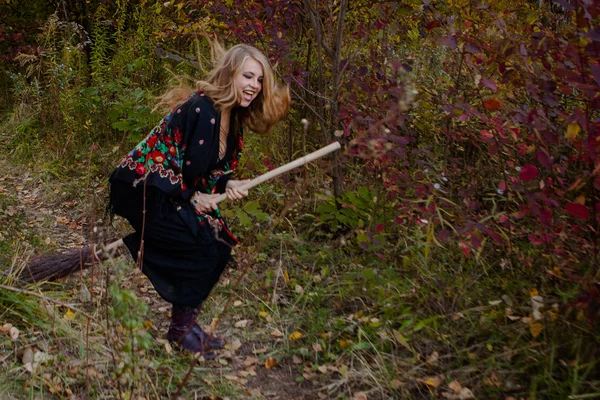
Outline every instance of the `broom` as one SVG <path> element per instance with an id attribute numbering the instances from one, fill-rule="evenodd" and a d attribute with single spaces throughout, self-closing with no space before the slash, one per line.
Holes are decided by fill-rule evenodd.
<path id="1" fill-rule="evenodd" d="M 34 259 L 20 272 L 19 279 L 26 282 L 35 282 L 43 280 L 54 280 L 62 278 L 69 275 L 75 271 L 82 270 L 89 267 L 94 259 L 98 260 L 106 259 L 113 251 L 122 245 L 124 240 L 120 239 L 97 249 L 94 245 L 66 252 L 62 254 L 41 256 Z M 250 189 L 268 180 L 326 155 L 341 148 L 339 142 L 333 142 L 333 143 L 305 156 L 299 158 L 289 163 L 279 167 L 259 176 L 239 187 L 239 189 L 244 190 Z M 214 201 L 218 203 L 223 201 L 227 198 L 225 194 L 221 194 Z"/>

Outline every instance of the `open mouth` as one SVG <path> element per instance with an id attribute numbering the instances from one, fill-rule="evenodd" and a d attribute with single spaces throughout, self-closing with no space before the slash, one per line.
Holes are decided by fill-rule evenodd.
<path id="1" fill-rule="evenodd" d="M 242 91 L 242 96 L 244 100 L 249 102 L 252 101 L 253 98 L 256 92 L 256 91 L 248 89 L 246 89 Z"/>

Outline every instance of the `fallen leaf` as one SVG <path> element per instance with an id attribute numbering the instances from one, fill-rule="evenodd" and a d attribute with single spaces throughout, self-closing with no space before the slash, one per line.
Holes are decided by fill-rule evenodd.
<path id="1" fill-rule="evenodd" d="M 318 353 L 323 351 L 321 344 L 317 343 L 314 343 L 312 346 L 313 350 Z"/>
<path id="2" fill-rule="evenodd" d="M 251 352 L 256 355 L 258 354 L 262 354 L 266 352 L 267 350 L 267 349 L 263 347 L 263 348 L 256 349 Z"/>
<path id="3" fill-rule="evenodd" d="M 273 369 L 272 368 L 277 366 L 278 364 L 273 358 L 269 357 L 266 360 L 264 365 L 267 370 Z"/>
<path id="4" fill-rule="evenodd" d="M 13 342 L 17 340 L 19 336 L 19 330 L 15 327 L 14 326 L 9 329 L 9 333 L 11 341 L 13 341 Z"/>
<path id="5" fill-rule="evenodd" d="M 442 377 L 438 376 L 434 376 L 436 377 L 428 377 L 425 379 L 418 379 L 419 382 L 426 384 L 426 385 L 431 387 L 436 388 L 441 384 L 443 380 Z"/>
<path id="6" fill-rule="evenodd" d="M 210 325 L 211 331 L 212 332 L 216 332 L 219 323 L 219 319 L 218 317 L 214 317 L 211 321 Z"/>
<path id="7" fill-rule="evenodd" d="M 272 336 L 275 337 L 279 338 L 284 336 L 282 332 L 280 330 L 276 329 L 274 329 L 271 333 Z"/>
<path id="8" fill-rule="evenodd" d="M 235 339 L 230 343 L 226 345 L 225 344 L 225 348 L 230 349 L 228 350 L 234 351 L 238 350 L 242 345 L 241 341 L 239 339 Z"/>
<path id="9" fill-rule="evenodd" d="M 266 318 L 270 315 L 266 312 L 264 311 L 260 311 L 262 312 L 259 312 L 259 316 L 262 318 Z"/>
<path id="10" fill-rule="evenodd" d="M 238 300 L 236 301 L 232 304 L 236 307 L 240 307 L 239 306 L 243 305 L 243 302 Z"/>
<path id="11" fill-rule="evenodd" d="M 303 335 L 298 331 L 296 331 L 289 335 L 289 339 L 292 340 L 297 340 L 301 339 Z"/>
<path id="12" fill-rule="evenodd" d="M 452 381 L 448 386 L 456 393 L 460 393 L 462 387 L 460 383 L 456 381 Z"/>
<path id="13" fill-rule="evenodd" d="M 247 356 L 247 357 L 243 363 L 245 367 L 248 367 L 258 363 L 259 361 L 259 359 L 255 357 Z"/>
<path id="14" fill-rule="evenodd" d="M 541 332 L 543 327 L 541 323 L 537 322 L 533 322 L 535 323 L 530 323 L 529 327 L 532 335 L 535 338 L 539 336 Z"/>
<path id="15" fill-rule="evenodd" d="M 295 355 L 294 355 L 292 359 L 293 363 L 296 364 L 302 364 L 302 362 L 303 362 L 301 358 Z"/>
<path id="16" fill-rule="evenodd" d="M 327 374 L 328 370 L 327 366 L 325 365 L 320 365 L 322 366 L 318 366 L 317 369 L 320 372 L 324 374 Z"/>
<path id="17" fill-rule="evenodd" d="M 439 353 L 436 351 L 435 351 L 428 357 L 426 362 L 429 364 L 433 364 L 437 363 L 437 362 L 439 358 Z"/>
<path id="18" fill-rule="evenodd" d="M 233 325 L 237 328 L 246 328 L 249 322 L 249 320 L 241 320 L 237 322 Z"/>
<path id="19" fill-rule="evenodd" d="M 23 352 L 21 360 L 22 361 L 24 365 L 29 364 L 31 364 L 32 366 L 34 359 L 34 355 L 33 351 L 31 347 L 27 347 Z"/>
<path id="20" fill-rule="evenodd" d="M 368 400 L 367 394 L 364 392 L 358 392 L 354 394 L 352 400 Z"/>

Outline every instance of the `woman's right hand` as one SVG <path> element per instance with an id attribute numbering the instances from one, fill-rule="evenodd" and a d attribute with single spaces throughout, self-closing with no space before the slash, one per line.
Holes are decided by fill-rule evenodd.
<path id="1" fill-rule="evenodd" d="M 215 210 L 217 210 L 217 206 L 214 200 L 218 197 L 218 194 L 210 194 L 195 192 L 190 201 L 195 210 L 201 213 L 206 213 Z"/>

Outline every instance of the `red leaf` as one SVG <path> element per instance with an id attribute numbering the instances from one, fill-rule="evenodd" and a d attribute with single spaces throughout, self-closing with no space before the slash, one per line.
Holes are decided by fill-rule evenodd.
<path id="1" fill-rule="evenodd" d="M 480 81 L 480 84 L 494 91 L 497 91 L 497 87 L 494 81 L 490 79 L 486 78 L 482 78 Z M 485 107 L 485 102 L 484 105 Z"/>
<path id="2" fill-rule="evenodd" d="M 504 191 L 502 192 L 506 191 L 506 189 L 507 187 L 505 182 L 500 182 L 498 185 L 499 190 Z"/>
<path id="3" fill-rule="evenodd" d="M 531 164 L 526 164 L 521 170 L 519 174 L 519 178 L 523 181 L 528 181 L 533 179 L 537 177 L 539 173 L 539 171 L 537 167 Z"/>
<path id="4" fill-rule="evenodd" d="M 594 79 L 599 86 L 600 84 L 600 64 L 592 64 L 591 67 L 591 72 Z"/>
<path id="5" fill-rule="evenodd" d="M 382 223 L 380 223 L 376 225 L 376 232 L 379 233 L 383 231 L 384 229 L 384 224 Z"/>
<path id="6" fill-rule="evenodd" d="M 553 169 L 552 168 L 552 160 L 548 154 L 543 150 L 536 152 L 536 158 L 539 163 L 549 170 Z"/>
<path id="7" fill-rule="evenodd" d="M 460 249 L 463 253 L 466 258 L 468 258 L 469 257 L 470 249 L 468 245 L 464 241 L 460 241 L 459 244 Z"/>
<path id="8" fill-rule="evenodd" d="M 532 243 L 536 245 L 542 245 L 544 243 L 543 240 L 535 236 L 530 234 L 528 237 L 528 238 L 530 241 Z"/>
<path id="9" fill-rule="evenodd" d="M 434 20 L 429 22 L 425 25 L 426 30 L 429 31 L 441 25 L 441 22 L 438 20 Z"/>
<path id="10" fill-rule="evenodd" d="M 500 109 L 501 107 L 501 103 L 496 99 L 488 99 L 483 102 L 483 106 L 486 110 L 490 111 L 494 111 Z"/>
<path id="11" fill-rule="evenodd" d="M 581 204 L 571 202 L 566 204 L 566 211 L 573 216 L 577 218 L 583 219 L 587 219 L 589 217 L 590 213 L 589 209 L 585 206 Z"/>

